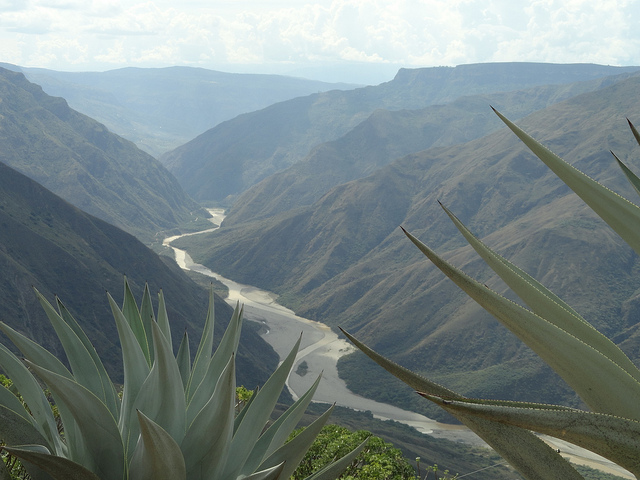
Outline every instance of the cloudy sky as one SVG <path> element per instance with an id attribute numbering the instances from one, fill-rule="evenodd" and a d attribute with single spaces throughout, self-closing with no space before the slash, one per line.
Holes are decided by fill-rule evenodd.
<path id="1" fill-rule="evenodd" d="M 318 76 L 323 72 L 342 71 L 344 75 L 391 72 L 400 66 L 417 67 L 500 61 L 587 62 L 615 65 L 640 65 L 640 2 L 633 0 L 322 0 L 311 2 L 300 0 L 148 0 L 0 0 L 0 61 L 26 66 L 34 66 L 62 70 L 106 70 L 127 66 L 156 67 L 172 65 L 187 65 L 231 71 L 250 71 L 274 73 L 304 72 Z"/>

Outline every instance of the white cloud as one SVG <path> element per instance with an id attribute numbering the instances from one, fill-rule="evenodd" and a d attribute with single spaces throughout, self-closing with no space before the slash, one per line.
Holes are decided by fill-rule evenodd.
<path id="1" fill-rule="evenodd" d="M 0 60 L 60 69 L 105 64 L 104 68 L 127 65 L 154 66 L 176 64 L 209 66 L 217 64 L 281 64 L 349 61 L 398 64 L 409 66 L 440 65 L 494 61 L 591 62 L 613 64 L 640 64 L 640 36 L 635 25 L 640 18 L 640 3 L 632 0 L 534 0 L 519 2 L 508 0 L 330 0 L 303 3 L 297 0 L 270 1 L 266 0 L 171 1 L 79 0 L 0 0 L 0 34 L 3 49 Z"/>

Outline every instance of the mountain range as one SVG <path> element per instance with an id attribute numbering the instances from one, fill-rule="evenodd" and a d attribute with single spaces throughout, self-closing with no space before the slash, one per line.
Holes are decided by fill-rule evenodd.
<path id="1" fill-rule="evenodd" d="M 176 349 L 184 333 L 188 332 L 195 352 L 207 311 L 207 292 L 189 279 L 175 263 L 161 258 L 133 236 L 76 208 L 29 178 L 0 162 L 0 288 L 1 320 L 63 358 L 64 354 L 32 288 L 36 288 L 53 304 L 57 295 L 78 321 L 94 344 L 114 381 L 121 381 L 121 361 L 118 335 L 106 295 L 106 289 L 120 305 L 123 298 L 123 273 L 140 301 L 146 281 L 153 294 L 163 288 Z M 238 358 L 239 382 L 251 388 L 264 383 L 277 364 L 277 355 L 251 328 L 245 328 Z M 220 340 L 225 326 L 231 318 L 231 309 L 224 300 L 216 296 L 216 342 Z M 4 345 L 11 344 L 3 338 Z"/>
<path id="2" fill-rule="evenodd" d="M 586 64 L 580 65 L 566 65 L 519 63 L 496 63 L 417 69 L 401 69 L 393 80 L 380 85 L 348 90 L 333 90 L 284 101 L 255 112 L 244 114 L 210 129 L 194 139 L 159 158 L 178 179 L 187 193 L 200 202 L 222 202 L 229 206 L 237 196 L 259 181 L 304 159 L 315 146 L 338 139 L 352 130 L 377 110 L 414 110 L 437 104 L 449 103 L 463 96 L 520 90 L 536 86 L 552 84 L 558 85 L 590 80 L 637 70 L 633 67 L 612 67 Z"/>
<path id="3" fill-rule="evenodd" d="M 637 257 L 510 133 L 501 129 L 470 142 L 418 151 L 381 166 L 365 177 L 337 185 L 307 205 L 278 208 L 252 220 L 248 213 L 206 237 L 181 240 L 196 260 L 233 279 L 277 292 L 282 302 L 304 316 L 347 329 L 380 352 L 467 395 L 579 404 L 567 387 L 528 349 L 433 268 L 397 228 L 401 224 L 453 263 L 503 294 L 506 288 L 472 252 L 437 204 L 440 200 L 489 245 L 550 287 L 626 351 L 634 361 L 640 361 L 640 286 Z M 640 77 L 623 75 L 601 83 L 598 88 L 546 106 L 518 121 L 523 128 L 573 164 L 632 200 L 634 195 L 608 150 L 633 165 L 637 147 L 624 118 L 634 119 L 640 109 Z M 341 361 L 340 370 L 356 391 L 387 401 L 424 406 L 365 360 L 356 354 Z M 341 139 L 345 160 L 364 143 L 355 130 Z M 395 143 L 377 134 L 371 136 L 385 146 Z M 403 129 L 381 126 L 378 131 L 398 132 Z M 418 136 L 419 126 L 406 129 Z M 484 118 L 492 116 L 487 102 Z M 521 93 L 522 99 L 531 97 L 531 91 Z"/>
<path id="4" fill-rule="evenodd" d="M 141 149 L 155 156 L 173 149 L 220 123 L 243 113 L 254 111 L 291 98 L 334 89 L 349 89 L 355 86 L 343 83 L 330 83 L 279 75 L 237 74 L 189 67 L 145 68 L 125 68 L 101 72 L 66 72 L 37 68 L 29 68 L 0 63 L 0 67 L 21 72 L 32 82 L 40 85 L 47 94 L 65 98 L 72 108 L 102 123 L 115 133 L 135 143 Z"/>
<path id="5" fill-rule="evenodd" d="M 64 99 L 47 95 L 40 87 L 28 81 L 23 74 L 0 69 L 0 161 L 28 176 L 79 208 L 142 238 L 149 244 L 158 231 L 169 231 L 209 215 L 199 205 L 186 195 L 176 180 L 156 159 L 139 149 L 132 143 L 112 133 L 102 124 L 70 108 Z"/>

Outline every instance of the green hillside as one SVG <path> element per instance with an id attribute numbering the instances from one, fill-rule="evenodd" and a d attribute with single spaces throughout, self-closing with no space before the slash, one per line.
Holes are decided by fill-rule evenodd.
<path id="1" fill-rule="evenodd" d="M 346 84 L 337 84 L 277 75 L 236 74 L 189 67 L 147 68 L 125 68 L 102 72 L 65 72 L 0 64 L 9 69 L 20 71 L 31 81 L 41 86 L 48 95 L 64 97 L 72 108 L 106 125 L 110 130 L 135 143 L 143 150 L 155 156 L 177 147 L 223 121 L 233 118 L 240 114 L 260 109 L 277 102 L 322 91 L 353 88 Z"/>
<path id="2" fill-rule="evenodd" d="M 401 69 L 392 81 L 379 85 L 344 91 L 331 91 L 294 99 L 276 104 L 259 111 L 243 115 L 221 124 L 182 146 L 164 155 L 160 159 L 178 179 L 187 193 L 199 201 L 231 202 L 235 197 L 259 181 L 305 158 L 315 146 L 341 137 L 358 125 L 378 109 L 394 110 L 423 108 L 430 105 L 448 103 L 462 96 L 516 90 L 550 84 L 566 84 L 634 71 L 637 67 L 618 68 L 595 65 L 564 65 L 517 63 L 469 65 L 409 70 Z"/>
<path id="3" fill-rule="evenodd" d="M 199 339 L 207 309 L 207 292 L 190 280 L 173 262 L 163 260 L 131 235 L 74 207 L 27 177 L 0 162 L 0 288 L 1 320 L 59 355 L 63 350 L 52 340 L 56 337 L 33 291 L 33 285 L 53 303 L 55 294 L 62 300 L 87 333 L 115 379 L 120 375 L 121 362 L 117 333 L 105 292 L 109 291 L 120 304 L 123 294 L 123 274 L 126 274 L 134 292 L 140 299 L 147 280 L 152 294 L 163 288 L 174 333 L 173 337 L 178 343 L 186 330 L 192 339 Z M 244 331 L 238 360 L 240 381 L 252 387 L 265 381 L 277 365 L 277 354 L 249 328 Z M 216 298 L 217 339 L 219 340 L 231 314 L 231 309 L 221 298 Z"/>
<path id="4" fill-rule="evenodd" d="M 264 220 L 224 227 L 207 238 L 207 245 L 184 239 L 194 258 L 226 276 L 281 293 L 281 299 L 300 314 L 348 329 L 377 350 L 415 371 L 424 372 L 471 397 L 525 398 L 531 401 L 574 403 L 575 399 L 548 368 L 424 260 L 397 227 L 401 224 L 458 266 L 499 291 L 505 288 L 471 252 L 437 204 L 439 199 L 488 244 L 554 290 L 608 336 L 613 336 L 633 359 L 639 360 L 637 326 L 640 319 L 638 263 L 635 255 L 511 135 L 502 130 L 463 145 L 433 149 L 403 157 L 367 177 L 338 186 L 310 206 L 298 208 Z M 624 194 L 630 189 L 608 150 L 612 150 L 633 166 L 634 141 L 626 125 L 625 116 L 633 120 L 640 108 L 640 78 L 630 78 L 597 91 L 580 95 L 535 113 L 518 122 L 524 129 L 582 170 Z M 375 368 L 350 357 L 342 363 L 341 369 L 358 391 L 381 399 L 405 402 L 413 396 L 390 381 L 387 388 L 380 388 L 381 377 L 361 375 L 364 368 L 375 373 Z"/>
<path id="5" fill-rule="evenodd" d="M 74 205 L 149 242 L 158 231 L 174 229 L 207 214 L 184 193 L 174 177 L 154 158 L 138 149 L 134 144 L 112 133 L 103 125 L 71 109 L 64 99 L 52 97 L 44 93 L 40 87 L 27 81 L 22 74 L 0 68 L 0 161 L 14 168 L 40 183 Z"/>

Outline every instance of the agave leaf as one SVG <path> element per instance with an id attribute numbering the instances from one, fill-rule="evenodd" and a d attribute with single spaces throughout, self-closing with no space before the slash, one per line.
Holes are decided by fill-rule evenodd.
<path id="1" fill-rule="evenodd" d="M 282 471 L 284 467 L 284 463 L 281 464 L 262 471 L 257 472 L 247 476 L 242 476 L 237 477 L 237 480 L 274 480 L 282 478 L 288 478 L 282 475 Z"/>
<path id="2" fill-rule="evenodd" d="M 274 408 L 295 360 L 301 340 L 301 335 L 294 347 L 258 393 L 237 429 L 232 440 L 229 453 L 229 459 L 223 474 L 223 478 L 235 478 L 242 470 L 243 466 L 250 454 L 253 447 L 263 430 Z"/>
<path id="3" fill-rule="evenodd" d="M 520 428 L 491 421 L 458 412 L 450 412 L 457 418 L 480 437 L 524 476 L 528 480 L 582 480 L 582 476 L 567 462 L 544 442 L 530 432 Z M 390 373 L 417 391 L 430 392 L 444 398 L 455 399 L 464 399 L 465 397 L 409 370 L 399 365 L 374 351 L 341 328 L 344 334 L 364 353 Z"/>
<path id="4" fill-rule="evenodd" d="M 332 405 L 329 409 L 303 430 L 303 431 L 290 441 L 286 443 L 282 442 L 274 452 L 268 456 L 264 462 L 257 468 L 263 470 L 272 466 L 284 463 L 282 478 L 290 478 L 328 420 L 333 410 L 335 405 Z"/>
<path id="5" fill-rule="evenodd" d="M 98 370 L 105 394 L 105 402 L 111 412 L 117 417 L 120 405 L 120 401 L 114 385 L 109 376 L 103 363 L 90 340 L 77 322 L 65 306 L 57 296 L 56 298 L 58 309 L 61 317 L 71 328 L 84 345 L 86 349 L 92 357 L 94 364 Z"/>
<path id="6" fill-rule="evenodd" d="M 33 418 L 33 425 L 46 440 L 46 445 L 49 450 L 58 453 L 64 452 L 64 445 L 61 440 L 57 430 L 57 426 L 49 403 L 45 396 L 39 383 L 20 360 L 3 345 L 0 343 L 0 368 L 13 381 L 15 386 L 22 396 L 24 401 L 28 406 Z"/>
<path id="7" fill-rule="evenodd" d="M 640 145 L 640 134 L 635 127 L 632 122 L 628 119 L 627 120 L 628 124 L 638 144 Z"/>
<path id="8" fill-rule="evenodd" d="M 260 464 L 276 450 L 280 448 L 286 441 L 299 422 L 317 389 L 322 375 L 319 375 L 313 385 L 292 405 L 260 436 L 253 449 L 243 468 L 242 473 L 247 474 L 258 469 L 263 469 L 267 467 Z M 281 461 L 287 460 L 287 468 L 291 466 L 292 457 L 284 457 L 280 460 L 269 463 L 269 467 L 277 464 Z M 290 474 L 288 474 L 283 478 L 288 478 Z"/>
<path id="9" fill-rule="evenodd" d="M 71 380 L 74 380 L 73 376 L 63 364 L 54 356 L 40 345 L 34 342 L 5 324 L 0 323 L 0 328 L 20 350 L 28 360 L 40 366 Z M 78 436 L 72 434 L 76 428 L 74 418 L 62 402 L 58 405 L 58 412 L 65 430 L 66 450 L 64 456 L 74 459 L 80 463 L 82 463 L 81 459 L 85 457 L 83 442 Z M 1 398 L 0 404 L 7 405 Z M 22 443 L 37 443 L 35 442 L 19 442 Z"/>
<path id="10" fill-rule="evenodd" d="M 142 318 L 139 311 L 133 294 L 130 287 L 127 279 L 125 275 L 124 284 L 124 296 L 123 305 L 121 310 L 128 322 L 145 356 L 148 365 L 151 366 L 151 352 L 149 342 Z"/>
<path id="11" fill-rule="evenodd" d="M 152 369 L 141 387 L 137 398 L 134 404 L 136 408 L 169 433 L 177 443 L 181 442 L 184 436 L 186 427 L 186 409 L 183 384 L 178 367 L 171 346 L 161 332 L 155 320 L 151 325 L 155 351 L 154 355 L 155 359 Z M 132 427 L 132 431 L 138 431 Z"/>
<path id="12" fill-rule="evenodd" d="M 191 398 L 187 407 L 187 421 L 189 425 L 194 417 L 209 399 L 213 393 L 217 381 L 230 358 L 237 350 L 240 337 L 243 317 L 242 310 L 237 305 L 228 326 L 219 344 L 209 362 L 206 373 Z"/>
<path id="13" fill-rule="evenodd" d="M 118 422 L 119 429 L 122 433 L 125 449 L 129 455 L 133 453 L 133 444 L 137 437 L 131 438 L 132 434 L 131 429 L 132 422 L 137 422 L 133 416 L 134 409 L 133 404 L 139 393 L 141 387 L 149 373 L 150 369 L 145 356 L 136 337 L 124 315 L 111 296 L 107 295 L 117 327 L 122 353 L 124 377 L 124 382 L 120 415 Z"/>
<path id="14" fill-rule="evenodd" d="M 3 447 L 4 450 L 26 462 L 35 465 L 47 473 L 55 480 L 102 480 L 96 474 L 85 468 L 77 463 L 63 457 L 52 455 L 24 447 Z"/>
<path id="15" fill-rule="evenodd" d="M 190 424 L 181 446 L 185 461 L 189 480 L 205 480 L 219 478 L 220 474 L 226 463 L 228 452 L 233 434 L 233 424 L 235 396 L 235 356 L 232 354 L 217 383 L 213 394 L 209 401 L 197 414 L 194 421 Z"/>
<path id="16" fill-rule="evenodd" d="M 369 440 L 369 438 L 367 438 L 356 448 L 346 455 L 330 464 L 318 472 L 309 476 L 306 480 L 332 480 L 338 478 L 356 458 L 364 448 Z"/>
<path id="17" fill-rule="evenodd" d="M 75 381 L 88 389 L 92 392 L 107 405 L 107 393 L 104 388 L 100 371 L 96 365 L 92 356 L 83 343 L 67 322 L 65 322 L 51 304 L 36 290 L 36 294 L 52 325 L 62 345 L 72 370 Z M 111 414 L 116 415 L 116 410 L 113 410 Z M 45 366 L 48 370 L 52 370 L 49 366 Z"/>
<path id="18" fill-rule="evenodd" d="M 75 382 L 27 361 L 28 364 L 47 385 L 55 396 L 57 403 L 63 403 L 73 416 L 83 440 L 88 455 L 92 460 L 92 465 L 84 465 L 95 473 L 103 480 L 122 480 L 125 470 L 125 459 L 123 443 L 115 420 L 108 409 L 100 399 L 83 386 Z"/>
<path id="19" fill-rule="evenodd" d="M 183 385 L 186 392 L 187 385 L 191 372 L 191 363 L 189 341 L 188 335 L 186 330 L 181 341 L 176 358 L 181 376 Z"/>
<path id="20" fill-rule="evenodd" d="M 138 417 L 141 434 L 134 454 L 130 464 L 130 478 L 138 480 L 186 480 L 185 462 L 179 446 L 167 432 L 154 422 L 138 411 Z"/>
<path id="21" fill-rule="evenodd" d="M 153 338 L 151 325 L 155 320 L 155 316 L 152 304 L 151 297 L 147 283 L 145 283 L 140 309 L 140 315 L 146 336 L 147 344 L 149 345 L 150 361 L 153 364 L 154 356 Z"/>
<path id="22" fill-rule="evenodd" d="M 0 322 L 0 329 L 12 342 L 26 358 L 33 362 L 42 366 L 46 366 L 51 370 L 70 379 L 74 377 L 58 358 L 43 347 L 15 330 L 3 322 Z"/>
<path id="23" fill-rule="evenodd" d="M 441 206 L 468 242 L 501 279 L 538 315 L 597 350 L 622 368 L 640 382 L 640 371 L 622 351 L 617 345 L 598 331 L 567 304 L 531 276 L 490 249 L 469 231 L 460 220 L 443 205 Z"/>
<path id="24" fill-rule="evenodd" d="M 4 443 L 9 445 L 32 444 L 37 444 L 46 445 L 47 441 L 34 424 L 22 405 L 12 393 L 7 392 L 17 400 L 19 405 L 15 405 L 12 401 L 10 406 L 5 404 L 5 393 L 6 389 L 3 386 L 0 390 L 0 438 Z"/>
<path id="25" fill-rule="evenodd" d="M 511 406 L 503 404 L 495 405 L 489 401 L 463 400 L 448 400 L 421 392 L 421 395 L 438 404 L 449 411 L 460 411 L 483 418 L 532 430 L 564 440 L 592 451 L 614 462 L 640 478 L 640 458 L 637 453 L 640 449 L 640 422 L 615 416 L 564 408 L 555 409 L 548 406 L 532 404 Z"/>
<path id="26" fill-rule="evenodd" d="M 167 312 L 166 307 L 164 296 L 161 289 L 158 293 L 158 315 L 157 322 L 163 334 L 170 344 L 173 345 L 171 332 L 169 320 Z"/>
<path id="27" fill-rule="evenodd" d="M 614 192 L 600 184 L 585 174 L 569 164 L 531 137 L 501 114 L 494 109 L 494 111 L 499 117 L 527 146 L 541 160 L 597 214 L 633 248 L 636 253 L 640 254 L 640 208 Z"/>
<path id="28" fill-rule="evenodd" d="M 211 285 L 209 291 L 209 306 L 208 311 L 199 345 L 196 353 L 192 367 L 191 374 L 187 387 L 187 402 L 190 403 L 192 397 L 203 378 L 206 373 L 213 349 L 214 328 L 215 318 L 213 285 Z"/>
<path id="29" fill-rule="evenodd" d="M 446 275 L 473 299 L 496 318 L 531 348 L 568 383 L 592 410 L 602 413 L 608 413 L 640 420 L 640 383 L 626 371 L 597 350 L 550 322 L 498 294 L 465 274 L 441 258 L 432 250 L 413 236 L 406 232 L 411 241 Z"/>
<path id="30" fill-rule="evenodd" d="M 640 194 L 640 179 L 612 152 L 611 152 L 619 166 L 625 175 L 627 179 L 637 193 Z"/>

